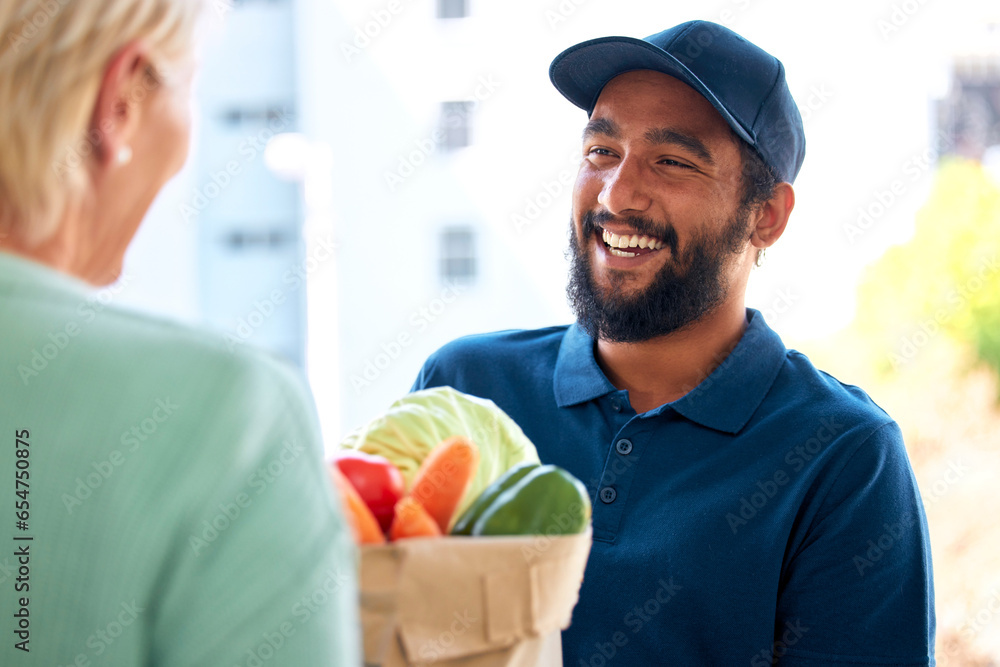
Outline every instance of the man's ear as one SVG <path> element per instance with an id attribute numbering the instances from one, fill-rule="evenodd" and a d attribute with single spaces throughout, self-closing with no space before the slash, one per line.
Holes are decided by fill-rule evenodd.
<path id="1" fill-rule="evenodd" d="M 758 249 L 767 248 L 774 244 L 783 233 L 795 202 L 794 190 L 788 182 L 780 182 L 775 187 L 772 197 L 761 205 L 754 216 L 755 222 L 754 228 L 751 238 L 751 244 Z"/>
<path id="2" fill-rule="evenodd" d="M 89 136 L 94 143 L 94 156 L 99 166 L 106 167 L 131 154 L 131 142 L 141 119 L 143 102 L 156 85 L 146 47 L 140 41 L 133 41 L 123 47 L 109 62 L 103 75 L 91 121 Z"/>

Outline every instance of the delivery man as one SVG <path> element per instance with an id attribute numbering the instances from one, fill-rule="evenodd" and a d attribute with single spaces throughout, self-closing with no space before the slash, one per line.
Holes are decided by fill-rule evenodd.
<path id="1" fill-rule="evenodd" d="M 925 515 L 898 425 L 862 391 L 817 370 L 804 355 L 787 349 L 757 311 L 744 307 L 748 276 L 759 255 L 782 236 L 795 201 L 792 185 L 805 156 L 802 122 L 777 59 L 721 25 L 694 20 L 645 38 L 607 37 L 576 44 L 555 58 L 549 74 L 558 91 L 588 113 L 572 207 L 570 299 L 578 319 L 573 325 L 473 336 L 451 342 L 428 359 L 413 388 L 447 385 L 492 400 L 520 424 L 544 462 L 562 466 L 584 481 L 593 495 L 593 546 L 571 626 L 563 633 L 564 665 L 578 667 L 608 665 L 932 665 L 935 626 L 930 548 Z"/>

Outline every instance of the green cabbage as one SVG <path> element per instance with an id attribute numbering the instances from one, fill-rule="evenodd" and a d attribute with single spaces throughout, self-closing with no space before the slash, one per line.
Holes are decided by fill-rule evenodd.
<path id="1" fill-rule="evenodd" d="M 340 445 L 342 449 L 353 449 L 383 456 L 400 468 L 408 490 L 423 460 L 432 449 L 448 437 L 460 435 L 467 437 L 478 446 L 480 457 L 479 470 L 454 516 L 460 516 L 485 488 L 512 467 L 523 462 L 540 463 L 535 447 L 515 422 L 490 400 L 467 395 L 450 387 L 437 387 L 412 393 L 393 403 L 385 413 L 347 435 Z"/>

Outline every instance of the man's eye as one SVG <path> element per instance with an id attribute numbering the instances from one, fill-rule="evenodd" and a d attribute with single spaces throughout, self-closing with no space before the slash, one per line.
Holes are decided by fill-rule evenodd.
<path id="1" fill-rule="evenodd" d="M 587 157 L 593 160 L 602 160 L 605 158 L 614 158 L 615 156 L 614 152 L 607 148 L 602 148 L 598 146 L 594 146 L 593 148 L 588 148 L 586 157 Z"/>
<path id="2" fill-rule="evenodd" d="M 694 169 L 690 165 L 670 159 L 663 159 L 658 162 L 668 166 L 674 166 L 683 168 L 688 169 Z"/>

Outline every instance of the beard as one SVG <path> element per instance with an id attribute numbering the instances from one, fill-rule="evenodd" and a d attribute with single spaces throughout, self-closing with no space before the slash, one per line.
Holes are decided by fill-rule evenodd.
<path id="1" fill-rule="evenodd" d="M 567 296 L 581 327 L 593 338 L 622 343 L 634 343 L 670 334 L 683 329 L 718 307 L 726 298 L 729 286 L 723 271 L 743 250 L 750 236 L 748 207 L 740 206 L 721 233 L 713 237 L 706 234 L 693 239 L 681 250 L 676 232 L 668 220 L 664 226 L 642 217 L 629 217 L 620 219 L 638 234 L 646 234 L 662 239 L 672 254 L 648 287 L 627 295 L 623 288 L 630 275 L 625 271 L 609 269 L 610 287 L 600 288 L 594 278 L 589 241 L 595 235 L 600 244 L 601 225 L 615 217 L 607 212 L 586 211 L 582 220 L 582 239 L 577 237 L 576 227 L 571 221 L 571 268 Z"/>

